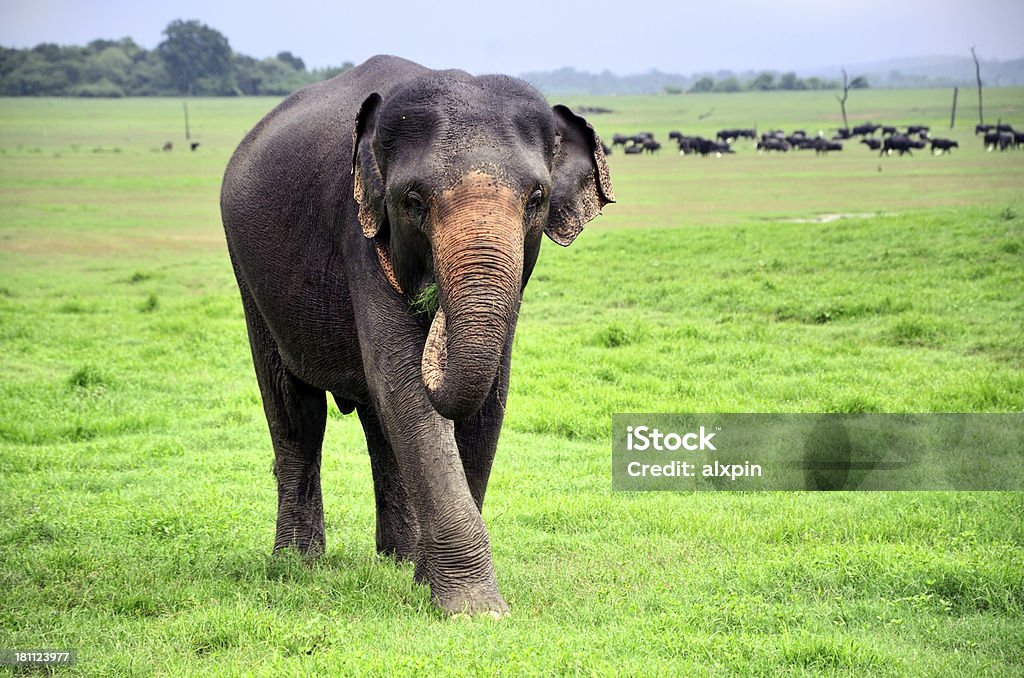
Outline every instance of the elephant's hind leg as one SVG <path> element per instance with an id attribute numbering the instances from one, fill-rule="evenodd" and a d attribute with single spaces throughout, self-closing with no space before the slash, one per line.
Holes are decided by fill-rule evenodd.
<path id="1" fill-rule="evenodd" d="M 243 287 L 242 296 L 254 364 L 275 453 L 274 469 L 278 492 L 278 511 L 274 552 L 291 546 L 304 554 L 319 555 L 325 549 L 325 534 L 320 477 L 321 450 L 326 424 L 326 396 L 324 391 L 309 386 L 290 373 L 283 364 L 277 347 L 255 304 Z"/>
<path id="2" fill-rule="evenodd" d="M 372 405 L 357 405 L 358 414 L 364 430 L 371 462 L 376 506 L 376 547 L 378 552 L 401 560 L 413 561 L 419 535 L 419 531 L 414 509 L 411 503 L 408 488 L 401 475 L 395 454 L 383 431 L 375 410 Z"/>

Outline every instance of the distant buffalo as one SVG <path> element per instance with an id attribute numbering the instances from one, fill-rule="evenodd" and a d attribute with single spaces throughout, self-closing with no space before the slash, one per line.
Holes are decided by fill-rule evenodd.
<path id="1" fill-rule="evenodd" d="M 878 150 L 882 147 L 882 142 L 875 138 L 866 138 L 861 140 L 861 143 L 867 145 L 870 150 Z"/>
<path id="2" fill-rule="evenodd" d="M 884 139 L 881 150 L 879 155 L 891 155 L 894 151 L 899 153 L 899 155 L 912 154 L 910 149 L 914 147 L 912 140 L 907 135 L 897 134 Z"/>
<path id="3" fill-rule="evenodd" d="M 719 157 L 723 154 L 730 154 L 736 152 L 731 149 L 728 143 L 697 137 L 695 147 L 696 152 L 703 156 L 715 155 Z"/>
<path id="4" fill-rule="evenodd" d="M 752 129 L 723 129 L 717 133 L 716 138 L 727 143 L 739 138 L 748 138 L 752 139 L 756 138 L 756 130 Z"/>
<path id="5" fill-rule="evenodd" d="M 842 143 L 838 141 L 832 141 L 820 138 L 814 140 L 813 145 L 816 155 L 826 155 L 831 151 L 842 151 L 843 147 Z"/>
<path id="6" fill-rule="evenodd" d="M 958 148 L 958 142 L 953 140 L 938 138 L 931 138 L 931 151 L 937 155 L 950 152 L 951 148 Z"/>
<path id="7" fill-rule="evenodd" d="M 985 133 L 984 140 L 986 148 L 990 151 L 997 148 L 1001 151 L 1008 150 L 1017 145 L 1016 140 L 1016 134 L 1011 131 L 999 131 L 997 127 Z"/>
<path id="8" fill-rule="evenodd" d="M 789 149 L 789 143 L 784 140 L 772 137 L 763 138 L 763 139 L 757 143 L 757 150 L 760 152 L 776 151 L 777 152 L 787 152 Z"/>

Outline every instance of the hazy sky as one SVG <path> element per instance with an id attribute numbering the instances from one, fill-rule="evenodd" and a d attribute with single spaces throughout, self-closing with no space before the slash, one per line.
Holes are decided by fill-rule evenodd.
<path id="1" fill-rule="evenodd" d="M 173 19 L 197 19 L 224 33 L 235 51 L 262 59 L 288 49 L 314 67 L 361 61 L 376 53 L 398 54 L 432 67 L 458 67 L 474 72 L 518 73 L 570 66 L 583 70 L 631 74 L 655 69 L 686 74 L 704 70 L 788 69 L 854 64 L 887 58 L 943 54 L 966 55 L 973 43 L 982 58 L 1003 60 L 1024 57 L 1024 0 L 770 0 L 671 0 L 667 2 L 632 0 L 573 2 L 566 0 L 423 0 L 419 2 L 291 0 L 183 0 L 151 3 L 144 0 L 0 0 L 0 46 L 27 47 L 43 42 L 83 45 L 93 39 L 131 37 L 148 49 L 162 41 L 161 31 Z"/>

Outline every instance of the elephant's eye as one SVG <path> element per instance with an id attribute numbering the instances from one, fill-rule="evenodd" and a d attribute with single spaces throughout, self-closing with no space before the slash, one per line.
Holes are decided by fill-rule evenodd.
<path id="1" fill-rule="evenodd" d="M 525 207 L 525 214 L 528 219 L 532 219 L 536 214 L 543 203 L 544 197 L 543 189 L 537 188 L 530 196 Z"/>
<path id="2" fill-rule="evenodd" d="M 409 191 L 404 198 L 404 206 L 411 216 L 417 219 L 422 219 L 425 215 L 427 211 L 426 203 L 418 192 L 414 191 Z"/>

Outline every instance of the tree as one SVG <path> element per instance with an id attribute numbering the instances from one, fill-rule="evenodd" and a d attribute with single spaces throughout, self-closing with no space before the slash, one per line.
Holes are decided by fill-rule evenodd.
<path id="1" fill-rule="evenodd" d="M 742 88 L 738 80 L 735 76 L 731 76 L 716 82 L 712 91 L 719 92 L 724 92 L 728 93 L 741 91 Z"/>
<path id="2" fill-rule="evenodd" d="M 840 101 L 844 129 L 849 129 L 846 110 L 846 103 L 850 89 L 865 88 L 869 86 L 866 79 L 862 76 L 856 76 L 853 80 L 849 80 L 845 68 L 842 68 L 843 82 L 842 88 L 843 92 L 842 96 L 837 95 L 837 99 Z"/>
<path id="3" fill-rule="evenodd" d="M 305 71 L 305 65 L 302 59 L 293 55 L 290 51 L 284 51 L 277 54 L 276 58 L 277 60 L 287 64 L 297 71 Z"/>
<path id="4" fill-rule="evenodd" d="M 112 44 L 95 52 L 87 57 L 83 67 L 83 78 L 89 82 L 96 82 L 105 80 L 120 86 L 127 83 L 132 63 L 131 58 L 116 44 Z"/>
<path id="5" fill-rule="evenodd" d="M 710 92 L 714 90 L 715 84 L 714 80 L 710 77 L 705 76 L 696 81 L 692 86 L 689 91 L 695 93 Z"/>
<path id="6" fill-rule="evenodd" d="M 749 89 L 756 90 L 766 91 L 775 89 L 774 74 L 766 71 L 761 73 L 753 80 L 749 83 Z"/>
<path id="7" fill-rule="evenodd" d="M 180 93 L 190 95 L 196 93 L 202 83 L 207 89 L 216 82 L 222 83 L 220 89 L 230 80 L 232 52 L 226 36 L 194 19 L 189 21 L 174 20 L 162 32 L 168 37 L 156 48 L 175 87 Z M 220 91 L 215 93 L 223 94 L 228 92 Z"/>
<path id="8" fill-rule="evenodd" d="M 780 78 L 778 88 L 782 90 L 803 90 L 808 88 L 807 83 L 798 77 L 795 72 L 786 72 Z"/>
<path id="9" fill-rule="evenodd" d="M 975 67 L 977 85 L 978 95 L 979 124 L 984 124 L 982 97 L 982 82 L 980 74 L 980 65 L 975 50 L 975 45 L 970 48 Z"/>
<path id="10" fill-rule="evenodd" d="M 128 91 L 133 95 L 151 96 L 173 93 L 174 88 L 164 62 L 154 50 L 142 52 L 134 61 Z"/>

